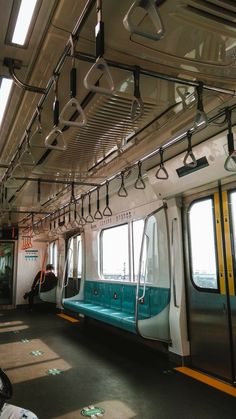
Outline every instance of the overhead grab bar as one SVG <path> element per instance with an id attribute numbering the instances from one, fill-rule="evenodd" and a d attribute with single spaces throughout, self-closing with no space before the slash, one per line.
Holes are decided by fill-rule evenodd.
<path id="1" fill-rule="evenodd" d="M 89 90 L 93 92 L 102 94 L 107 95 L 112 95 L 115 89 L 114 83 L 108 66 L 103 56 L 104 52 L 104 23 L 102 20 L 102 0 L 97 0 L 96 13 L 97 11 L 97 23 L 95 29 L 95 34 L 96 56 L 96 61 L 89 70 L 84 79 L 84 86 Z M 97 85 L 97 76 L 96 78 L 96 82 L 94 83 L 96 72 L 100 75 L 99 81 L 103 75 L 108 85 L 107 88 Z"/>
<path id="2" fill-rule="evenodd" d="M 167 180 L 169 177 L 169 175 L 164 165 L 163 159 L 163 155 L 164 151 L 162 147 L 161 147 L 159 151 L 160 155 L 160 164 L 155 176 L 156 176 L 157 179 L 163 180 Z M 162 176 L 161 174 L 162 172 Z"/>
<path id="3" fill-rule="evenodd" d="M 83 109 L 76 98 L 77 92 L 77 70 L 75 66 L 74 43 L 72 36 L 72 35 L 70 37 L 71 47 L 72 67 L 70 73 L 70 99 L 65 105 L 63 108 L 59 117 L 59 121 L 60 123 L 70 127 L 82 127 L 87 124 L 87 119 L 85 113 Z M 73 111 L 74 110 L 77 111 L 79 117 L 80 115 L 82 119 L 81 121 L 73 121 L 68 119 L 64 116 L 66 113 L 71 107 Z"/>
<path id="4" fill-rule="evenodd" d="M 53 129 L 50 131 L 45 140 L 45 147 L 56 150 L 61 151 L 65 151 L 67 148 L 62 131 L 60 130 L 58 126 L 59 122 L 59 110 L 58 89 L 58 75 L 54 75 L 54 91 L 55 95 L 53 105 Z"/>
<path id="5" fill-rule="evenodd" d="M 193 168 L 197 166 L 197 161 L 192 150 L 192 146 L 191 142 L 192 134 L 190 130 L 187 133 L 187 139 L 188 143 L 187 152 L 184 158 L 183 162 L 184 166 L 188 167 L 192 167 Z M 189 157 L 191 160 L 188 162 Z"/>
<path id="6" fill-rule="evenodd" d="M 228 124 L 227 142 L 228 150 L 228 156 L 225 161 L 224 166 L 225 170 L 232 172 L 236 172 L 236 151 L 234 141 L 234 136 L 232 130 L 232 111 L 228 108 L 226 108 L 225 112 L 227 124 Z"/>
<path id="7" fill-rule="evenodd" d="M 124 18 L 123 22 L 125 29 L 131 33 L 131 37 L 134 34 L 156 41 L 162 39 L 165 33 L 163 24 L 158 8 L 156 4 L 156 0 L 136 0 L 131 6 Z M 143 31 L 136 25 L 133 23 L 132 16 L 137 8 L 141 8 L 145 10 L 147 14 L 155 29 L 155 33 L 147 32 Z"/>
<path id="8" fill-rule="evenodd" d="M 140 69 L 137 65 L 135 68 L 133 72 L 134 82 L 134 93 L 131 108 L 131 118 L 133 122 L 134 122 L 140 118 L 144 113 L 144 105 L 141 97 L 140 88 Z"/>
<path id="9" fill-rule="evenodd" d="M 136 190 L 137 189 L 145 189 L 146 187 L 145 183 L 142 177 L 142 173 L 141 169 L 142 167 L 142 163 L 140 160 L 138 163 L 138 177 L 136 181 L 134 186 Z"/>

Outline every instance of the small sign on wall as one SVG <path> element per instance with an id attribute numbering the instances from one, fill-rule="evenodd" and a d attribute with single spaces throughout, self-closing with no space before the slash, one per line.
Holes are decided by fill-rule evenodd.
<path id="1" fill-rule="evenodd" d="M 24 257 L 25 261 L 31 261 L 29 262 L 36 261 L 37 261 L 39 256 L 38 253 L 38 249 L 29 249 L 24 251 Z"/>

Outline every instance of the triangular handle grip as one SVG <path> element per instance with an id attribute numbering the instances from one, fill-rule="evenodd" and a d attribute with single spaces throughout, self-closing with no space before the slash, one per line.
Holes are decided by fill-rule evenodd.
<path id="1" fill-rule="evenodd" d="M 162 21 L 157 7 L 154 0 L 136 0 L 131 6 L 123 20 L 124 27 L 132 34 L 130 35 L 134 34 L 156 41 L 162 39 L 164 35 L 164 29 Z M 139 27 L 134 24 L 132 20 L 132 16 L 135 11 L 138 7 L 144 9 L 148 14 L 151 21 L 152 22 L 156 32 L 154 33 L 145 32 L 139 29 Z"/>
<path id="2" fill-rule="evenodd" d="M 115 89 L 114 83 L 109 69 L 107 64 L 105 60 L 101 57 L 96 60 L 96 61 L 90 69 L 86 75 L 84 79 L 84 86 L 89 90 L 93 92 L 102 94 L 107 95 L 112 95 Z M 109 87 L 107 88 L 96 86 L 93 81 L 94 79 L 94 73 L 99 72 L 103 74 L 106 78 Z"/>
<path id="3" fill-rule="evenodd" d="M 183 162 L 184 166 L 188 167 L 192 167 L 193 168 L 197 166 L 197 161 L 192 151 L 188 151 L 185 156 Z"/>
<path id="4" fill-rule="evenodd" d="M 79 128 L 85 126 L 87 122 L 87 119 L 83 109 L 82 108 L 79 103 L 75 98 L 71 98 L 63 108 L 59 117 L 59 122 L 64 125 L 73 127 L 77 127 Z M 71 121 L 67 119 L 64 118 L 64 114 L 71 106 L 72 108 L 72 109 L 77 111 L 80 117 L 81 115 L 82 119 L 81 121 Z"/>
<path id="5" fill-rule="evenodd" d="M 45 147 L 46 147 L 50 149 L 61 151 L 65 151 L 67 148 L 62 131 L 57 127 L 54 127 L 47 136 L 45 140 Z M 57 144 L 54 145 L 53 143 L 56 139 L 57 143 Z"/>
<path id="6" fill-rule="evenodd" d="M 131 108 L 131 120 L 134 122 L 140 118 L 144 113 L 144 106 L 143 102 L 141 98 L 133 97 Z"/>

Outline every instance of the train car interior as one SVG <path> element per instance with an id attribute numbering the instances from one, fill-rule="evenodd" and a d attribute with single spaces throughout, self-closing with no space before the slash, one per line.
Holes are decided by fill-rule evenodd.
<path id="1" fill-rule="evenodd" d="M 72 419 L 85 417 L 111 419 L 200 419 L 230 419 L 235 417 L 236 377 L 236 46 L 236 1 L 229 0 L 0 0 L 0 71 L 0 361 L 0 372 L 12 387 L 11 397 L 4 397 L 4 381 L 0 388 L 0 418 Z M 10 403 L 18 408 L 10 414 Z M 55 282 L 47 282 L 53 275 Z"/>

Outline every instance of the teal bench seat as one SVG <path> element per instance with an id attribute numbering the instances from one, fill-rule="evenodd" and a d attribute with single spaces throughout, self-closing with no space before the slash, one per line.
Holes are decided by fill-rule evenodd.
<path id="1" fill-rule="evenodd" d="M 111 325 L 128 331 L 133 333 L 137 333 L 135 319 L 136 284 L 113 283 L 105 281 L 92 281 L 86 280 L 84 284 L 84 298 L 81 300 L 81 293 L 74 297 L 63 300 L 63 306 L 70 311 L 82 314 Z M 170 290 L 166 288 L 146 286 L 145 295 L 144 299 L 139 303 L 138 310 L 138 320 L 145 320 L 157 315 L 168 306 L 170 299 Z M 139 288 L 139 296 L 143 295 L 143 287 Z"/>

